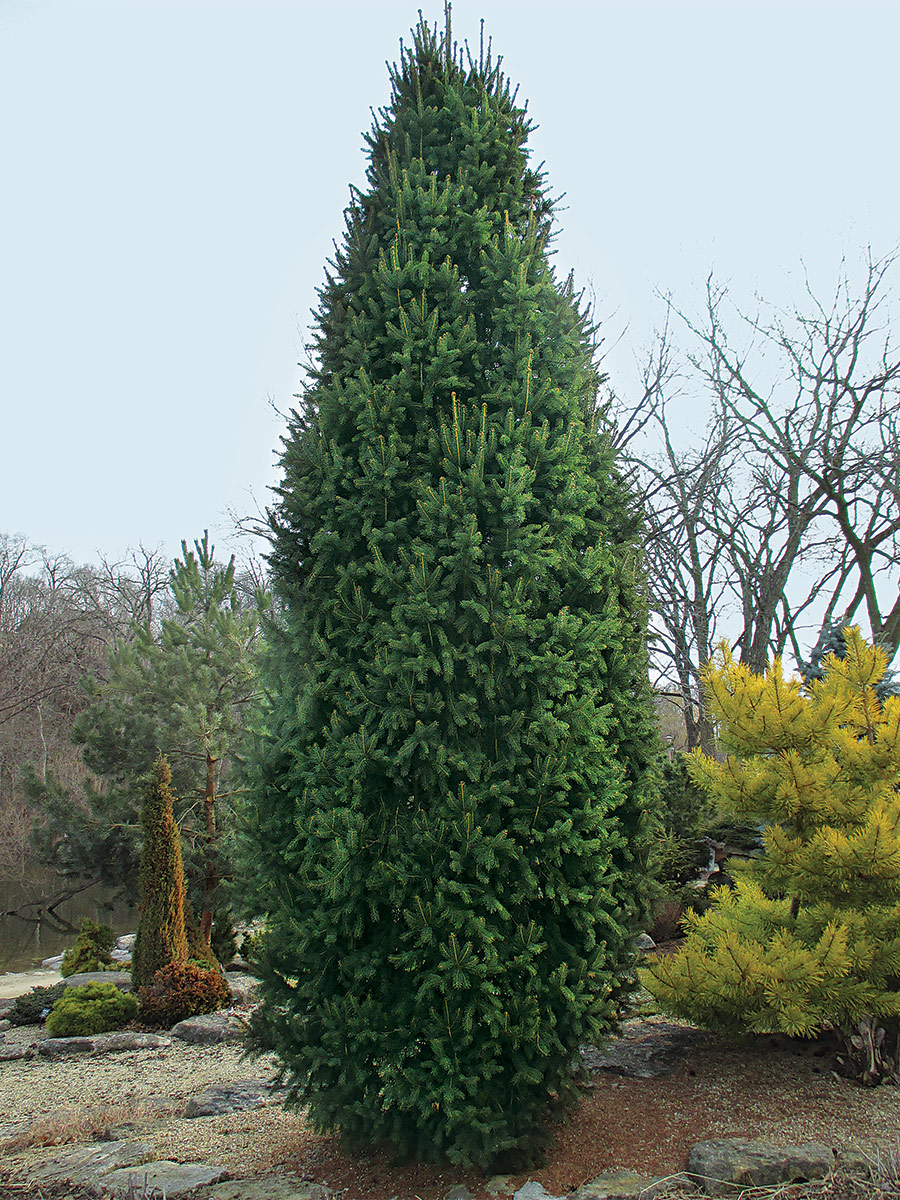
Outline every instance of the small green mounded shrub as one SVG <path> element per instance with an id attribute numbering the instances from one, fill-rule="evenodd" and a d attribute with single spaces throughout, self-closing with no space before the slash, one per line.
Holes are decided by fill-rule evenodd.
<path id="1" fill-rule="evenodd" d="M 41 1023 L 57 1001 L 66 990 L 67 985 L 62 982 L 49 987 L 35 987 L 23 995 L 17 997 L 12 1007 L 6 1014 L 6 1018 L 12 1024 L 18 1026 L 32 1025 Z"/>
<path id="2" fill-rule="evenodd" d="M 220 971 L 189 960 L 172 963 L 156 972 L 152 984 L 141 988 L 139 992 L 141 1019 L 150 1026 L 169 1027 L 192 1016 L 214 1011 L 224 1006 L 232 996 L 227 982 Z"/>
<path id="3" fill-rule="evenodd" d="M 138 1010 L 138 1000 L 132 995 L 122 991 L 112 984 L 98 982 L 81 986 L 67 987 L 64 993 L 56 1002 L 46 1021 L 47 1032 L 54 1037 L 86 1036 L 120 1028 L 135 1016 Z"/>
<path id="4" fill-rule="evenodd" d="M 115 941 L 115 935 L 110 927 L 86 918 L 81 923 L 76 943 L 65 952 L 61 967 L 61 973 L 65 977 L 80 973 L 116 969 L 110 953 Z"/>

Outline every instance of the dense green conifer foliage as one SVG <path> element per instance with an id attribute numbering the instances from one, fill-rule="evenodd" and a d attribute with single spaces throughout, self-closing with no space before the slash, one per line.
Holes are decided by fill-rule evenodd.
<path id="1" fill-rule="evenodd" d="M 856 627 L 842 631 L 840 651 L 822 658 L 822 677 L 804 686 L 799 679 L 784 679 L 779 660 L 761 677 L 727 655 L 705 670 L 705 683 L 726 758 L 718 762 L 697 751 L 687 759 L 692 777 L 724 810 L 755 817 L 764 824 L 762 855 L 734 872 L 738 882 L 734 892 L 722 888 L 707 913 L 687 915 L 688 936 L 679 953 L 661 958 L 644 972 L 644 983 L 668 1011 L 699 1024 L 728 1031 L 812 1036 L 832 1027 L 842 1034 L 856 1073 L 868 1084 L 900 1076 L 900 696 L 877 696 L 888 662 L 883 652 L 865 642 Z"/>
<path id="2" fill-rule="evenodd" d="M 577 1046 L 610 1028 L 631 969 L 630 939 L 642 902 L 655 740 L 648 702 L 636 521 L 598 410 L 593 331 L 570 284 L 556 285 L 548 257 L 552 203 L 524 148 L 531 124 L 490 54 L 469 61 L 422 23 L 391 75 L 393 94 L 369 138 L 368 187 L 352 193 L 345 236 L 320 295 L 312 379 L 286 439 L 270 556 L 282 622 L 272 639 L 268 694 L 247 800 L 247 878 L 253 907 L 269 919 L 258 949 L 265 978 L 255 1032 L 258 1046 L 276 1049 L 295 1097 L 309 1103 L 313 1119 L 358 1141 L 387 1137 L 406 1152 L 476 1163 L 531 1145 L 553 1098 L 570 1099 Z"/>
<path id="3" fill-rule="evenodd" d="M 159 757 L 147 778 L 142 818 L 144 840 L 140 871 L 140 887 L 141 905 L 139 923 L 132 956 L 132 978 L 135 988 L 151 984 L 156 972 L 174 962 L 187 960 L 188 944 L 185 927 L 185 887 L 179 830 L 173 815 L 173 796 L 171 788 L 171 771 L 165 757 Z"/>

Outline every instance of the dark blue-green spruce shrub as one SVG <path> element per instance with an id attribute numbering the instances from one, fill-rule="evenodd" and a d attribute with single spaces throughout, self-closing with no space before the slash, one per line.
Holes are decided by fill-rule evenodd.
<path id="1" fill-rule="evenodd" d="M 638 520 L 617 468 L 599 403 L 594 331 L 570 282 L 557 284 L 548 255 L 553 204 L 525 149 L 530 122 L 490 54 L 473 62 L 422 23 L 391 73 L 392 97 L 369 136 L 367 186 L 351 193 L 344 236 L 320 293 L 311 380 L 285 438 L 270 557 L 280 616 L 270 635 L 266 704 L 248 780 L 243 867 L 249 907 L 268 921 L 256 950 L 264 978 L 253 1031 L 256 1047 L 276 1051 L 293 1094 L 321 1128 L 339 1128 L 353 1145 L 387 1138 L 403 1153 L 482 1165 L 534 1147 L 556 1102 L 572 1101 L 578 1047 L 612 1029 L 631 976 L 631 935 L 643 916 L 656 741 L 648 699 Z"/>

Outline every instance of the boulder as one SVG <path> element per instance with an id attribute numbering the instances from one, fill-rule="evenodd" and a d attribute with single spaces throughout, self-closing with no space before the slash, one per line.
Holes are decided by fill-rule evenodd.
<path id="1" fill-rule="evenodd" d="M 834 1155 L 830 1147 L 822 1143 L 811 1142 L 796 1146 L 777 1146 L 766 1141 L 725 1138 L 700 1142 L 691 1148 L 688 1160 L 688 1172 L 707 1194 L 717 1196 L 729 1195 L 749 1187 L 766 1187 L 823 1178 L 834 1168 Z"/>
<path id="2" fill-rule="evenodd" d="M 51 1147 L 38 1158 L 29 1160 L 28 1173 L 32 1179 L 40 1183 L 49 1183 L 62 1180 L 78 1184 L 91 1184 L 108 1173 L 120 1168 L 132 1168 L 152 1158 L 153 1150 L 148 1144 L 138 1141 L 124 1141 L 114 1140 L 87 1146 Z"/>
<path id="3" fill-rule="evenodd" d="M 489 1178 L 484 1185 L 484 1190 L 490 1196 L 499 1196 L 512 1193 L 512 1176 L 508 1175 L 496 1175 Z"/>
<path id="4" fill-rule="evenodd" d="M 92 1036 L 93 1046 L 93 1053 L 99 1054 L 161 1048 L 172 1046 L 171 1038 L 167 1036 L 135 1031 L 113 1031 Z"/>
<path id="5" fill-rule="evenodd" d="M 191 1043 L 202 1044 L 212 1044 L 240 1040 L 242 1035 L 242 1027 L 238 1022 L 233 1020 L 224 1012 L 215 1012 L 187 1019 L 176 1024 L 171 1031 L 172 1036 Z"/>
<path id="6" fill-rule="evenodd" d="M 531 1180 L 527 1180 L 513 1195 L 513 1200 L 564 1200 L 564 1197 L 551 1196 L 539 1182 Z"/>
<path id="7" fill-rule="evenodd" d="M 210 1200 L 329 1200 L 332 1194 L 328 1187 L 307 1181 L 295 1180 L 280 1175 L 256 1179 L 242 1179 L 221 1183 L 210 1188 L 207 1194 Z"/>
<path id="8" fill-rule="evenodd" d="M 234 1003 L 240 1005 L 249 1003 L 254 999 L 260 985 L 259 979 L 244 971 L 233 971 L 229 970 L 224 973 L 232 993 Z"/>
<path id="9" fill-rule="evenodd" d="M 642 1175 L 626 1170 L 618 1170 L 601 1174 L 592 1180 L 583 1184 L 570 1195 L 569 1200 L 639 1200 L 652 1200 L 672 1178 L 662 1179 Z"/>
<path id="10" fill-rule="evenodd" d="M 38 1053 L 44 1057 L 53 1058 L 76 1054 L 92 1053 L 94 1049 L 94 1040 L 90 1037 L 61 1037 L 57 1038 L 49 1037 L 37 1042 Z"/>
<path id="11" fill-rule="evenodd" d="M 136 938 L 136 933 L 130 933 L 118 937 L 115 944 L 115 949 L 128 953 L 130 955 L 133 949 Z"/>
<path id="12" fill-rule="evenodd" d="M 871 1178 L 876 1159 L 874 1156 L 854 1147 L 849 1147 L 837 1152 L 835 1168 L 839 1171 L 865 1179 Z"/>
<path id="13" fill-rule="evenodd" d="M 137 1195 L 162 1196 L 170 1200 L 202 1187 L 217 1183 L 227 1177 L 227 1171 L 221 1168 L 199 1163 L 180 1163 L 164 1160 L 158 1160 L 143 1163 L 135 1168 L 124 1168 L 104 1174 L 101 1180 L 104 1190 L 132 1197 Z"/>
<path id="14" fill-rule="evenodd" d="M 59 970 L 61 967 L 63 959 L 63 954 L 55 955 L 42 960 L 41 965 L 44 968 L 55 970 Z"/>
<path id="15" fill-rule="evenodd" d="M 194 1118 L 214 1116 L 260 1108 L 271 1102 L 272 1090 L 265 1081 L 252 1079 L 224 1085 L 211 1086 L 189 1099 L 184 1114 L 186 1118 Z"/>
<path id="16" fill-rule="evenodd" d="M 127 971 L 102 971 L 100 972 L 84 972 L 71 975 L 61 980 L 68 986 L 81 986 L 91 983 L 111 983 L 124 992 L 130 992 L 132 988 L 131 974 Z"/>
<path id="17" fill-rule="evenodd" d="M 598 1047 L 590 1046 L 582 1047 L 582 1058 L 585 1068 L 590 1072 L 602 1071 L 634 1078 L 655 1078 L 671 1074 L 693 1056 L 702 1056 L 708 1049 L 710 1036 L 708 1032 L 696 1028 L 680 1026 L 664 1021 L 633 1020 L 623 1023 L 621 1035 Z"/>
<path id="18" fill-rule="evenodd" d="M 0 1001 L 0 1019 L 5 1018 L 9 1011 L 11 1010 L 15 1003 L 15 998 L 2 998 Z"/>
<path id="19" fill-rule="evenodd" d="M 464 1184 L 458 1184 L 451 1187 L 444 1196 L 443 1200 L 475 1200 L 475 1194 Z"/>
<path id="20" fill-rule="evenodd" d="M 641 933 L 634 938 L 634 948 L 641 952 L 648 952 L 656 949 L 656 943 L 652 937 L 646 933 Z"/>
<path id="21" fill-rule="evenodd" d="M 2 1044 L 0 1047 L 0 1062 L 5 1062 L 23 1059 L 29 1059 L 34 1057 L 34 1049 L 28 1046 L 9 1044 Z"/>

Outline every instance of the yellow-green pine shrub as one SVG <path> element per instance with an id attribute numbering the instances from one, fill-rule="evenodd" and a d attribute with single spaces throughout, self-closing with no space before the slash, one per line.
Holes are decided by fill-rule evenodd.
<path id="1" fill-rule="evenodd" d="M 150 984 L 158 970 L 174 962 L 187 960 L 188 948 L 185 926 L 185 887 L 179 831 L 174 818 L 170 767 L 165 758 L 160 756 L 147 778 L 142 818 L 144 841 L 140 872 L 141 909 L 132 960 L 132 977 L 135 988 Z"/>
<path id="2" fill-rule="evenodd" d="M 53 1037 L 87 1036 L 120 1028 L 137 1014 L 138 1002 L 136 997 L 119 989 L 111 983 L 91 983 L 86 985 L 69 987 L 55 1003 L 46 1020 L 46 1030 Z"/>
<path id="3" fill-rule="evenodd" d="M 880 701 L 875 690 L 887 667 L 887 657 L 852 628 L 846 630 L 847 656 L 826 658 L 823 678 L 806 686 L 798 679 L 785 679 L 778 659 L 764 676 L 755 675 L 725 651 L 705 672 L 705 686 L 719 727 L 722 762 L 695 751 L 688 760 L 691 777 L 722 809 L 756 817 L 764 826 L 762 856 L 735 872 L 736 890 L 719 889 L 714 905 L 702 915 L 686 915 L 687 940 L 677 954 L 656 961 L 643 972 L 643 982 L 665 1010 L 705 1026 L 728 1031 L 812 1036 L 832 1026 L 843 1033 L 848 1043 L 871 1025 L 888 1031 L 879 1052 L 870 1056 L 867 1083 L 896 1071 L 900 980 L 900 697 Z"/>

